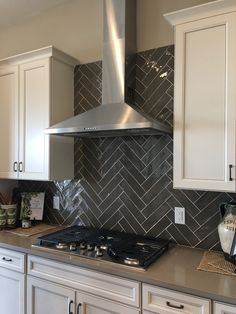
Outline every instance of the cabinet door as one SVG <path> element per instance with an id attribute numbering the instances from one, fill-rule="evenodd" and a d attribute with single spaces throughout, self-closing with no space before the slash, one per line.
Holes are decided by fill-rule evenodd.
<path id="1" fill-rule="evenodd" d="M 32 277 L 28 276 L 27 283 L 27 314 L 44 314 L 48 313 L 53 314 L 68 314 L 66 313 L 75 314 L 75 292 L 71 289 L 42 280 Z"/>
<path id="2" fill-rule="evenodd" d="M 174 187 L 179 188 L 213 190 L 220 191 L 236 191 L 235 164 L 236 159 L 235 152 L 235 134 L 236 82 L 236 41 L 236 13 L 229 13 L 176 26 L 175 67 L 174 141 Z"/>
<path id="3" fill-rule="evenodd" d="M 236 314 L 236 306 L 226 304 L 215 302 L 214 303 L 214 314 Z"/>
<path id="4" fill-rule="evenodd" d="M 37 61 L 31 62 L 20 65 L 20 126 L 19 159 L 19 179 L 32 179 L 39 180 L 48 179 L 49 173 L 49 137 L 45 135 L 44 130 L 49 126 L 50 104 L 50 58 Z"/>
<path id="5" fill-rule="evenodd" d="M 25 314 L 25 275 L 17 272 L 8 270 L 4 268 L 0 268 L 0 313 L 15 314 Z"/>
<path id="6" fill-rule="evenodd" d="M 17 172 L 18 150 L 18 70 L 17 66 L 11 66 L 3 68 L 0 68 L 0 115 L 1 119 L 0 124 L 0 145 L 1 149 L 0 158 L 0 178 L 17 178 Z M 13 170 L 15 165 L 15 171 Z"/>
<path id="7" fill-rule="evenodd" d="M 101 298 L 91 295 L 84 294 L 79 292 L 76 293 L 77 309 L 77 313 L 80 314 L 125 314 L 140 314 L 140 310 L 130 307 L 114 302 Z"/>

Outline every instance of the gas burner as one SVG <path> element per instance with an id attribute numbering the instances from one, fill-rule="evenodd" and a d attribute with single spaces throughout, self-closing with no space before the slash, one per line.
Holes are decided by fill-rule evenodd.
<path id="1" fill-rule="evenodd" d="M 168 249 L 168 241 L 157 239 L 153 239 L 140 236 L 113 231 L 77 226 L 73 226 L 38 238 L 39 243 L 32 246 L 45 250 L 53 250 L 57 249 L 64 254 L 69 254 L 92 259 L 98 259 L 101 261 L 126 265 L 126 267 L 132 267 L 140 269 L 145 269 Z"/>
<path id="2" fill-rule="evenodd" d="M 63 250 L 64 249 L 68 248 L 68 244 L 64 242 L 59 242 L 56 244 L 56 248 L 59 249 Z"/>

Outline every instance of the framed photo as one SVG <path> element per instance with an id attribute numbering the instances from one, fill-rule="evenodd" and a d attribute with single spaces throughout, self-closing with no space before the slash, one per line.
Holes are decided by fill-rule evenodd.
<path id="1" fill-rule="evenodd" d="M 20 219 L 23 220 L 42 220 L 43 218 L 44 201 L 45 197 L 45 193 L 43 192 L 37 193 L 39 192 L 26 192 L 21 194 L 22 199 L 21 202 L 21 212 Z"/>

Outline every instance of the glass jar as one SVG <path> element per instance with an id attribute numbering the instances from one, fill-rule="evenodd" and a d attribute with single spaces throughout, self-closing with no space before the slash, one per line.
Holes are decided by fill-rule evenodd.
<path id="1" fill-rule="evenodd" d="M 219 225 L 218 226 L 218 230 L 220 241 L 221 247 L 224 253 L 225 253 L 225 257 L 229 260 L 231 260 L 230 254 L 235 234 L 236 226 L 236 203 L 234 202 L 228 202 L 230 203 L 225 203 L 220 205 L 220 209 L 222 217 L 222 219 Z"/>

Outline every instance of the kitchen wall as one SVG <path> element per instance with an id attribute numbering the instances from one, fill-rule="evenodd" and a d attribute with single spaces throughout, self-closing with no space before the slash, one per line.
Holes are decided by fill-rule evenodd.
<path id="1" fill-rule="evenodd" d="M 215 249 L 220 247 L 216 228 L 220 218 L 218 208 L 220 202 L 234 198 L 234 194 L 216 193 L 200 191 L 172 190 L 172 163 L 173 145 L 171 136 L 141 137 L 110 138 L 77 141 L 75 145 L 75 181 L 49 182 L 22 181 L 19 183 L 21 191 L 46 191 L 45 221 L 58 224 L 71 224 L 75 223 L 120 230 L 153 236 L 160 236 L 171 239 L 177 243 L 198 247 Z M 101 0 L 72 0 L 32 19 L 26 19 L 14 26 L 0 30 L 0 57 L 2 57 L 52 44 L 76 57 L 84 63 L 101 59 Z M 146 50 L 137 55 L 135 68 L 136 74 L 136 86 L 135 103 L 144 111 L 167 122 L 172 125 L 173 87 L 173 46 L 161 47 L 173 43 L 173 33 L 170 27 L 163 19 L 162 13 L 206 2 L 201 0 L 138 0 L 138 51 Z M 101 101 L 101 61 L 77 66 L 75 73 L 75 112 L 81 112 L 88 109 L 93 105 L 99 105 Z M 186 225 L 174 225 L 174 206 L 182 206 L 186 208 Z M 60 196 L 60 211 L 52 210 L 52 197 L 55 193 Z M 162 48 L 149 50 L 158 47 Z"/>
<path id="2" fill-rule="evenodd" d="M 163 17 L 163 13 L 171 12 L 193 6 L 203 4 L 211 1 L 207 0 L 138 0 L 137 13 L 137 31 L 138 35 L 137 39 L 138 47 L 138 51 L 142 51 L 154 48 L 172 44 L 174 43 L 174 34 L 172 28 Z"/>
<path id="3" fill-rule="evenodd" d="M 102 0 L 69 0 L 45 12 L 37 12 L 32 16 L 15 21 L 13 25 L 0 29 L 0 59 L 8 56 L 39 48 L 44 46 L 53 45 L 77 58 L 81 63 L 85 63 L 95 61 L 101 59 L 102 43 Z M 173 32 L 170 25 L 166 22 L 162 16 L 163 13 L 172 11 L 204 3 L 210 1 L 204 0 L 137 0 L 137 31 L 138 51 L 142 51 L 163 46 L 169 44 L 173 44 Z"/>
<path id="4" fill-rule="evenodd" d="M 18 182 L 15 180 L 2 180 L 4 179 L 0 180 L 0 192 L 4 194 L 7 198 L 8 199 L 12 198 L 11 197 L 11 194 L 14 188 L 18 187 Z"/>
<path id="5" fill-rule="evenodd" d="M 69 225 L 74 224 L 90 225 L 151 236 L 158 236 L 170 239 L 176 243 L 209 249 L 219 249 L 219 243 L 217 228 L 220 218 L 218 207 L 221 202 L 235 198 L 234 194 L 219 193 L 200 191 L 174 190 L 172 181 L 173 171 L 172 164 L 173 160 L 173 147 L 172 136 L 167 135 L 163 136 L 149 136 L 106 138 L 76 140 L 75 149 L 75 180 L 49 183 L 24 181 L 20 182 L 21 191 L 46 191 L 45 221 L 52 223 Z M 153 117 L 158 118 L 172 126 L 173 118 L 173 88 L 174 66 L 174 47 L 173 45 L 138 53 L 132 72 L 136 74 L 135 103 L 139 108 Z M 101 104 L 101 61 L 77 66 L 75 72 L 75 113 L 82 112 Z M 176 225 L 174 222 L 174 206 L 186 207 L 186 225 Z M 60 196 L 60 210 L 52 210 L 52 198 L 55 194 Z"/>

